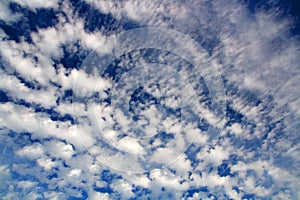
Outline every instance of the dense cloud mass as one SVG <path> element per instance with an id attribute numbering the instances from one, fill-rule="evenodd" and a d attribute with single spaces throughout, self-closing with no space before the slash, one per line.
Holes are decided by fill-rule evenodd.
<path id="1" fill-rule="evenodd" d="M 64 0 L 5 0 L 0 2 L 0 164 L 0 199 L 296 199 L 300 198 L 300 153 L 299 149 L 300 113 L 300 27 L 298 3 L 291 1 L 224 1 L 220 0 L 180 1 L 152 1 L 132 0 L 128 1 Z"/>

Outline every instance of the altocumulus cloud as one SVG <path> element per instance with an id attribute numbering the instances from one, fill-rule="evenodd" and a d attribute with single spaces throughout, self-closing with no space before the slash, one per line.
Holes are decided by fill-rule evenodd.
<path id="1" fill-rule="evenodd" d="M 300 95 L 298 85 L 300 85 L 299 24 L 297 10 L 283 1 L 266 1 L 262 3 L 246 1 L 149 1 L 52 1 L 33 1 L 5 0 L 0 2 L 0 53 L 1 57 L 0 78 L 0 156 L 0 195 L 2 199 L 196 199 L 299 199 L 299 165 Z M 90 71 L 81 66 L 91 51 L 106 56 L 119 41 L 108 39 L 115 34 L 141 27 L 155 27 L 176 30 L 189 37 L 203 47 L 211 64 L 219 69 L 226 94 L 226 115 L 222 119 L 213 108 L 209 86 L 193 70 L 193 66 L 177 54 L 159 49 L 136 49 L 121 56 L 103 73 L 97 68 Z M 209 126 L 222 131 L 213 136 L 205 136 Z M 204 70 L 201 74 L 209 73 Z"/>

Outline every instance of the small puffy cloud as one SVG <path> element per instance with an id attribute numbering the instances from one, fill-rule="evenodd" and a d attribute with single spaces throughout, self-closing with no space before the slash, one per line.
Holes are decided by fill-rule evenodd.
<path id="1" fill-rule="evenodd" d="M 22 156 L 23 156 L 27 157 L 31 159 L 36 159 L 42 157 L 44 154 L 44 149 L 42 145 L 38 143 L 34 143 L 36 144 L 26 146 L 16 152 L 17 155 Z"/>
<path id="2" fill-rule="evenodd" d="M 79 169 L 74 169 L 70 171 L 68 175 L 68 176 L 73 177 L 79 177 L 80 176 L 82 171 Z"/>
<path id="3" fill-rule="evenodd" d="M 230 129 L 231 129 L 233 133 L 239 135 L 240 133 L 241 135 L 243 131 L 241 125 L 237 123 L 233 123 L 235 124 L 232 124 Z"/>
<path id="4" fill-rule="evenodd" d="M 152 188 L 160 189 L 163 187 L 167 188 L 168 189 L 176 191 L 176 192 L 183 191 L 189 188 L 189 184 L 186 182 L 181 183 L 182 180 L 180 176 L 177 176 L 166 169 L 167 170 L 154 170 L 150 173 L 150 177 L 152 180 L 152 182 L 150 184 Z"/>
<path id="5" fill-rule="evenodd" d="M 21 181 L 19 182 L 18 183 L 18 187 L 25 189 L 28 189 L 36 186 L 37 184 L 37 182 L 27 181 Z"/>
<path id="6" fill-rule="evenodd" d="M 89 195 L 88 199 L 91 200 L 100 200 L 98 199 L 105 200 L 109 200 L 110 198 L 109 199 L 109 195 L 108 193 L 104 193 L 93 191 L 95 192 L 91 192 Z"/>
<path id="7" fill-rule="evenodd" d="M 129 183 L 122 179 L 117 179 L 116 181 L 115 179 L 111 185 L 113 189 L 119 193 L 120 193 L 123 198 L 130 198 L 134 196 L 134 192 L 133 194 L 132 189 L 133 189 L 131 183 Z"/>
<path id="8" fill-rule="evenodd" d="M 52 156 L 55 157 L 63 158 L 64 159 L 68 159 L 72 157 L 75 153 L 74 149 L 72 145 L 63 143 L 64 142 L 56 141 L 50 141 L 44 144 L 45 149 L 46 147 L 49 154 L 50 152 Z"/>
<path id="9" fill-rule="evenodd" d="M 129 137 L 125 137 L 118 141 L 117 145 L 118 147 L 119 148 L 123 150 L 132 154 L 145 154 L 145 152 L 144 148 L 140 145 L 137 139 Z"/>
<path id="10" fill-rule="evenodd" d="M 47 171 L 52 169 L 53 167 L 57 166 L 57 163 L 51 159 L 49 158 L 45 159 L 47 158 L 41 158 L 37 160 L 38 165 L 42 167 L 43 169 Z"/>
<path id="11" fill-rule="evenodd" d="M 205 158 L 205 162 L 212 163 L 216 166 L 222 164 L 223 160 L 227 160 L 229 157 L 229 152 L 224 147 L 220 146 L 216 145 L 218 146 L 215 146 Z M 202 158 L 202 155 L 200 154 L 198 154 L 198 158 Z"/>

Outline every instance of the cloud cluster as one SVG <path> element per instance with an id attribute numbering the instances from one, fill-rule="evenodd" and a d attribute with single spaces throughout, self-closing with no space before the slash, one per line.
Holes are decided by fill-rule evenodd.
<path id="1" fill-rule="evenodd" d="M 162 1 L 146 2 L 135 0 L 116 3 L 109 1 L 64 2 L 50 1 L 15 1 L 0 3 L 1 50 L 0 83 L 1 96 L 0 115 L 0 196 L 4 199 L 28 198 L 64 199 L 71 197 L 86 199 L 128 199 L 132 198 L 175 199 L 213 199 L 270 198 L 294 199 L 298 197 L 299 181 L 299 93 L 297 89 L 299 82 L 299 39 L 291 33 L 292 19 L 282 15 L 279 5 L 270 3 L 271 7 L 267 10 L 260 9 L 250 10 L 244 2 L 204 1 L 187 2 L 177 1 Z M 157 37 L 155 44 L 150 37 L 135 37 L 136 42 L 111 35 L 136 27 L 144 26 L 174 29 L 193 39 L 180 38 L 180 33 L 173 38 Z M 51 10 L 55 13 L 52 26 L 41 27 L 37 26 L 26 35 L 22 33 L 28 25 L 22 19 L 22 9 L 38 14 L 42 9 Z M 103 68 L 96 67 L 110 60 L 112 53 L 119 56 Z M 153 49 L 134 48 L 144 44 L 151 44 Z M 168 41 L 178 38 L 176 45 L 168 47 Z M 225 106 L 226 114 L 216 106 L 216 102 Z M 203 49 L 197 49 L 193 43 L 198 43 Z M 166 45 L 169 49 L 153 48 Z M 106 24 L 103 19 L 110 20 L 111 24 Z M 22 8 L 14 11 L 14 6 Z M 177 47 L 185 41 L 181 49 Z"/>

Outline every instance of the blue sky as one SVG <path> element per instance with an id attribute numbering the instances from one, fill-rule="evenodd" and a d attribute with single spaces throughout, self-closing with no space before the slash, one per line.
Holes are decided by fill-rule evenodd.
<path id="1" fill-rule="evenodd" d="M 295 1 L 211 1 L 207 0 L 193 1 L 111 1 L 5 0 L 0 2 L 0 161 L 0 199 L 299 199 L 299 170 L 300 91 L 299 4 Z"/>

